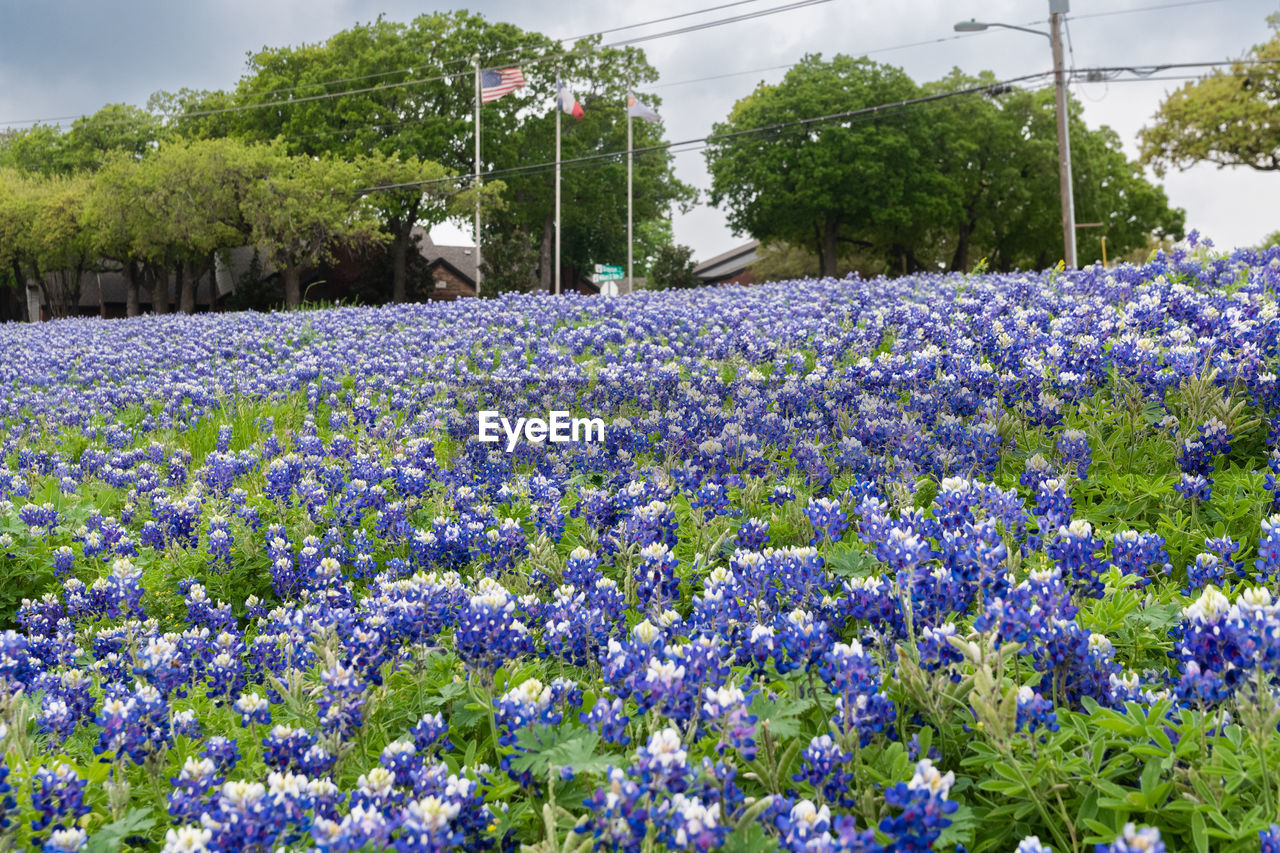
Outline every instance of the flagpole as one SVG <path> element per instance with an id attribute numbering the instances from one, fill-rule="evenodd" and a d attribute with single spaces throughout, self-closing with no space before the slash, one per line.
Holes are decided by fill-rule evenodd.
<path id="1" fill-rule="evenodd" d="M 626 101 L 627 143 L 627 283 L 630 290 L 634 291 L 633 264 L 633 142 L 632 119 L 630 104 L 630 100 L 633 96 L 631 89 L 632 81 L 629 73 Z"/>
<path id="2" fill-rule="evenodd" d="M 475 184 L 476 194 L 474 218 L 475 252 L 476 269 L 475 274 L 475 291 L 478 298 L 481 294 L 482 273 L 481 268 L 481 196 L 480 192 L 481 174 L 481 138 L 480 134 L 481 108 L 481 76 L 479 55 L 473 56 L 475 81 L 475 119 L 474 123 L 475 137 Z"/>
<path id="3" fill-rule="evenodd" d="M 554 293 L 558 295 L 561 291 L 561 115 L 563 111 L 563 91 L 561 87 L 559 65 L 556 69 L 557 88 L 555 111 L 555 138 L 556 150 L 555 173 L 555 248 L 554 277 Z"/>

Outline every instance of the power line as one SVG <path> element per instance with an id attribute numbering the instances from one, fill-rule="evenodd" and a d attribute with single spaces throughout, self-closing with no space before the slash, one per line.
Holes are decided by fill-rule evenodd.
<path id="1" fill-rule="evenodd" d="M 1184 0 L 1184 2 L 1178 2 L 1099 12 L 1070 15 L 1075 19 L 1084 19 L 1104 17 L 1134 13 L 1192 6 L 1214 4 L 1228 1 L 1226 0 Z M 1035 23 L 1042 23 L 1042 20 Z"/>
<path id="2" fill-rule="evenodd" d="M 669 36 L 690 33 L 717 26 L 749 20 L 785 11 L 792 11 L 802 8 L 824 4 L 832 0 L 798 0 L 787 5 L 744 14 L 716 21 L 706 22 L 663 33 L 641 36 L 611 43 L 606 47 L 622 47 Z"/>
<path id="3" fill-rule="evenodd" d="M 572 37 L 559 39 L 561 43 L 572 42 L 598 35 L 602 36 L 613 33 L 671 21 L 748 4 L 761 0 L 736 0 L 736 1 L 692 11 L 670 15 L 665 17 L 620 26 Z"/>
<path id="4" fill-rule="evenodd" d="M 1280 63 L 1280 58 L 1247 58 L 1242 59 L 1188 62 L 1177 62 L 1135 66 L 1103 66 L 1072 70 L 1072 74 L 1085 74 L 1085 82 L 1102 82 L 1108 79 L 1104 75 L 1110 74 L 1131 73 L 1138 77 L 1147 77 L 1167 70 L 1199 68 L 1220 68 L 1224 66 L 1265 66 Z"/>
<path id="5" fill-rule="evenodd" d="M 736 0 L 732 2 L 683 13 L 620 26 L 566 38 L 555 39 L 558 43 L 574 42 L 587 38 L 666 22 L 757 2 L 762 0 Z M 401 69 L 278 88 L 254 93 L 258 96 L 284 93 L 322 86 L 361 81 L 399 74 L 410 74 L 417 70 L 424 70 L 435 66 L 422 65 Z M 486 61 L 515 57 L 530 50 L 529 48 L 514 48 L 483 57 Z M 459 69 L 445 76 L 457 75 L 472 68 L 472 60 L 456 60 L 445 65 L 454 65 Z"/>
<path id="6" fill-rule="evenodd" d="M 1045 71 L 985 84 L 847 111 L 710 135 L 678 141 L 659 143 L 632 149 L 632 154 L 644 154 L 693 145 L 708 145 L 714 142 L 747 136 L 764 134 L 792 128 L 865 117 L 944 100 L 964 95 L 998 91 L 1016 83 L 1050 77 L 1054 72 Z M 490 178 L 546 169 L 556 165 L 555 161 L 445 178 L 378 185 L 355 190 L 360 195 L 376 192 L 455 182 L 461 178 Z M 612 151 L 592 154 L 560 161 L 561 165 L 592 162 L 625 156 L 626 151 Z"/>
<path id="7" fill-rule="evenodd" d="M 949 41 L 988 35 L 993 30 L 976 31 L 888 46 L 862 51 L 850 51 L 851 55 L 866 56 L 914 47 L 927 46 Z M 797 63 L 776 65 L 687 79 L 673 82 L 653 84 L 650 88 L 657 89 L 710 81 L 792 68 Z"/>
<path id="8" fill-rule="evenodd" d="M 737 0 L 728 3 L 556 40 L 562 43 L 660 23 L 748 4 L 760 0 Z M 789 11 L 831 0 L 800 0 L 789 5 L 705 23 L 692 27 L 642 37 L 646 40 L 680 34 L 711 26 L 732 23 L 782 11 Z M 431 67 L 426 65 L 285 87 L 254 93 L 259 96 L 295 91 L 301 89 L 374 79 L 401 73 L 408 74 Z M 1226 2 L 1226 0 L 1185 0 L 1181 2 L 1160 4 L 1111 11 L 1071 15 L 1075 20 Z M 967 33 L 907 43 L 864 51 L 865 55 L 934 44 L 988 33 Z M 89 117 L 84 114 L 36 118 L 3 120 L 0 124 L 10 128 L 15 125 L 70 121 Z M 766 68 L 659 85 L 678 85 L 777 69 L 780 65 Z M 392 85 L 412 85 L 417 83 L 436 82 L 464 73 L 459 71 Z M 528 48 L 517 48 L 483 57 L 488 60 L 519 55 Z M 305 101 L 300 98 L 242 106 L 250 109 Z M 325 94 L 325 97 L 340 97 L 344 95 L 369 93 L 379 87 L 370 87 L 364 89 Z M 188 113 L 177 117 L 199 117 L 218 113 L 212 111 L 203 111 L 199 113 Z M 120 122 L 94 122 L 91 126 L 116 124 Z M 634 40 L 605 46 L 614 47 L 634 43 Z M 1028 26 L 1047 22 L 1041 19 L 1028 22 Z M 237 109 L 240 105 L 221 109 L 227 113 Z M 465 67 L 464 61 L 455 61 L 460 70 Z"/>
<path id="9" fill-rule="evenodd" d="M 317 101 L 382 91 L 414 85 L 451 80 L 466 72 L 460 70 L 427 77 L 354 89 L 216 108 L 186 112 L 173 116 L 172 120 L 203 117 Z M 796 0 L 787 4 L 705 22 L 690 26 L 647 35 L 603 46 L 618 47 L 644 41 L 654 40 L 827 3 L 833 0 Z M 346 78 L 254 93 L 254 96 L 293 91 L 303 88 L 331 85 L 407 72 L 398 70 L 354 78 Z M 754 0 L 741 0 L 735 2 L 666 18 L 625 26 L 602 32 L 608 32 L 632 28 L 758 1 Z M 29 119 L 0 122 L 6 125 L 87 118 L 83 116 L 65 116 L 46 119 Z M 554 54 L 521 60 L 523 64 L 533 64 L 561 58 Z M 125 123 L 120 121 L 97 121 L 82 126 L 107 126 Z M 486 58 L 491 59 L 506 54 L 500 53 Z"/>
<path id="10" fill-rule="evenodd" d="M 573 43 L 581 40 L 670 21 L 749 4 L 761 0 L 736 0 L 731 2 L 636 23 L 628 24 L 574 36 L 555 39 L 559 44 Z M 486 56 L 486 60 L 522 61 L 522 55 L 529 53 L 529 48 L 515 48 Z M 541 61 L 550 57 L 536 56 L 528 61 Z M 615 45 L 604 45 L 609 48 Z"/>

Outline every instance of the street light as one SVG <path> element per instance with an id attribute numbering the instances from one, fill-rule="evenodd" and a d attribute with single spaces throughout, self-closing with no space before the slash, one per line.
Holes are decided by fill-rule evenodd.
<path id="1" fill-rule="evenodd" d="M 1050 40 L 1054 65 L 1057 130 L 1060 166 L 1060 187 L 1064 241 L 1064 258 L 1067 265 L 1074 268 L 1077 264 L 1070 146 L 1066 97 L 1066 78 L 1064 68 L 1061 33 L 1061 18 L 1069 9 L 1069 0 L 1049 0 L 1050 12 L 1050 31 L 1046 32 L 1019 26 L 993 22 L 980 22 L 973 19 L 956 23 L 953 29 L 958 32 L 979 32 L 994 27 L 1016 30 L 1044 36 Z"/>

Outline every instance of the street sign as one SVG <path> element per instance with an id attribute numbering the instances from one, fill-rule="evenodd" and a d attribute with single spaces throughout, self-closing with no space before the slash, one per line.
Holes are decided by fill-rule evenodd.
<path id="1" fill-rule="evenodd" d="M 596 264 L 595 269 L 594 282 L 599 283 L 607 281 L 617 281 L 622 280 L 625 276 L 625 270 L 620 266 Z"/>
<path id="2" fill-rule="evenodd" d="M 606 280 L 601 283 L 599 292 L 601 296 L 612 297 L 619 295 L 619 290 L 616 281 L 612 280 Z"/>

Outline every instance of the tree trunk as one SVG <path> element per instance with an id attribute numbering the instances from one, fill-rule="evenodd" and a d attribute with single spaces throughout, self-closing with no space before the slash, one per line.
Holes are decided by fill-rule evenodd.
<path id="1" fill-rule="evenodd" d="M 196 301 L 196 292 L 198 281 L 198 271 L 195 263 L 188 262 L 179 267 L 180 282 L 179 289 L 180 294 L 179 303 L 180 310 L 184 313 L 190 315 L 195 313 Z"/>
<path id="2" fill-rule="evenodd" d="M 412 227 L 412 219 L 405 224 L 396 228 L 391 246 L 392 258 L 393 289 L 392 301 L 398 303 L 406 302 L 407 288 L 406 282 L 407 256 Z"/>
<path id="3" fill-rule="evenodd" d="M 828 217 L 823 225 L 821 261 L 822 265 L 822 275 L 832 277 L 837 275 L 838 240 L 839 222 L 836 217 Z"/>
<path id="4" fill-rule="evenodd" d="M 152 311 L 157 314 L 164 314 L 169 312 L 168 271 L 167 267 L 162 265 L 150 265 L 152 288 Z"/>
<path id="5" fill-rule="evenodd" d="M 957 245 L 949 269 L 954 272 L 963 272 L 967 269 L 969 264 L 968 260 L 972 227 L 970 223 L 966 222 L 960 225 Z"/>
<path id="6" fill-rule="evenodd" d="M 29 320 L 33 322 L 41 322 L 44 318 L 43 311 L 47 310 L 50 317 L 54 316 L 52 295 L 46 284 L 38 263 L 34 259 L 31 263 L 31 274 L 27 281 L 27 293 Z"/>
<path id="7" fill-rule="evenodd" d="M 138 317 L 140 313 L 138 275 L 139 271 L 136 262 L 130 261 L 123 263 L 122 272 L 126 293 L 126 317 Z"/>
<path id="8" fill-rule="evenodd" d="M 554 221 L 552 214 L 547 214 L 544 220 L 540 252 L 539 269 L 540 274 L 539 279 L 541 289 L 545 292 L 550 292 L 552 288 L 552 278 L 553 274 L 552 263 L 552 252 Z"/>
<path id="9" fill-rule="evenodd" d="M 286 309 L 296 309 L 301 306 L 300 270 L 293 261 L 286 261 L 283 268 L 282 277 Z"/>
<path id="10" fill-rule="evenodd" d="M 23 321 L 31 322 L 29 299 L 29 291 L 26 278 L 23 274 L 18 260 L 15 256 L 12 260 L 12 269 L 14 277 L 16 289 L 20 292 L 19 302 Z"/>

